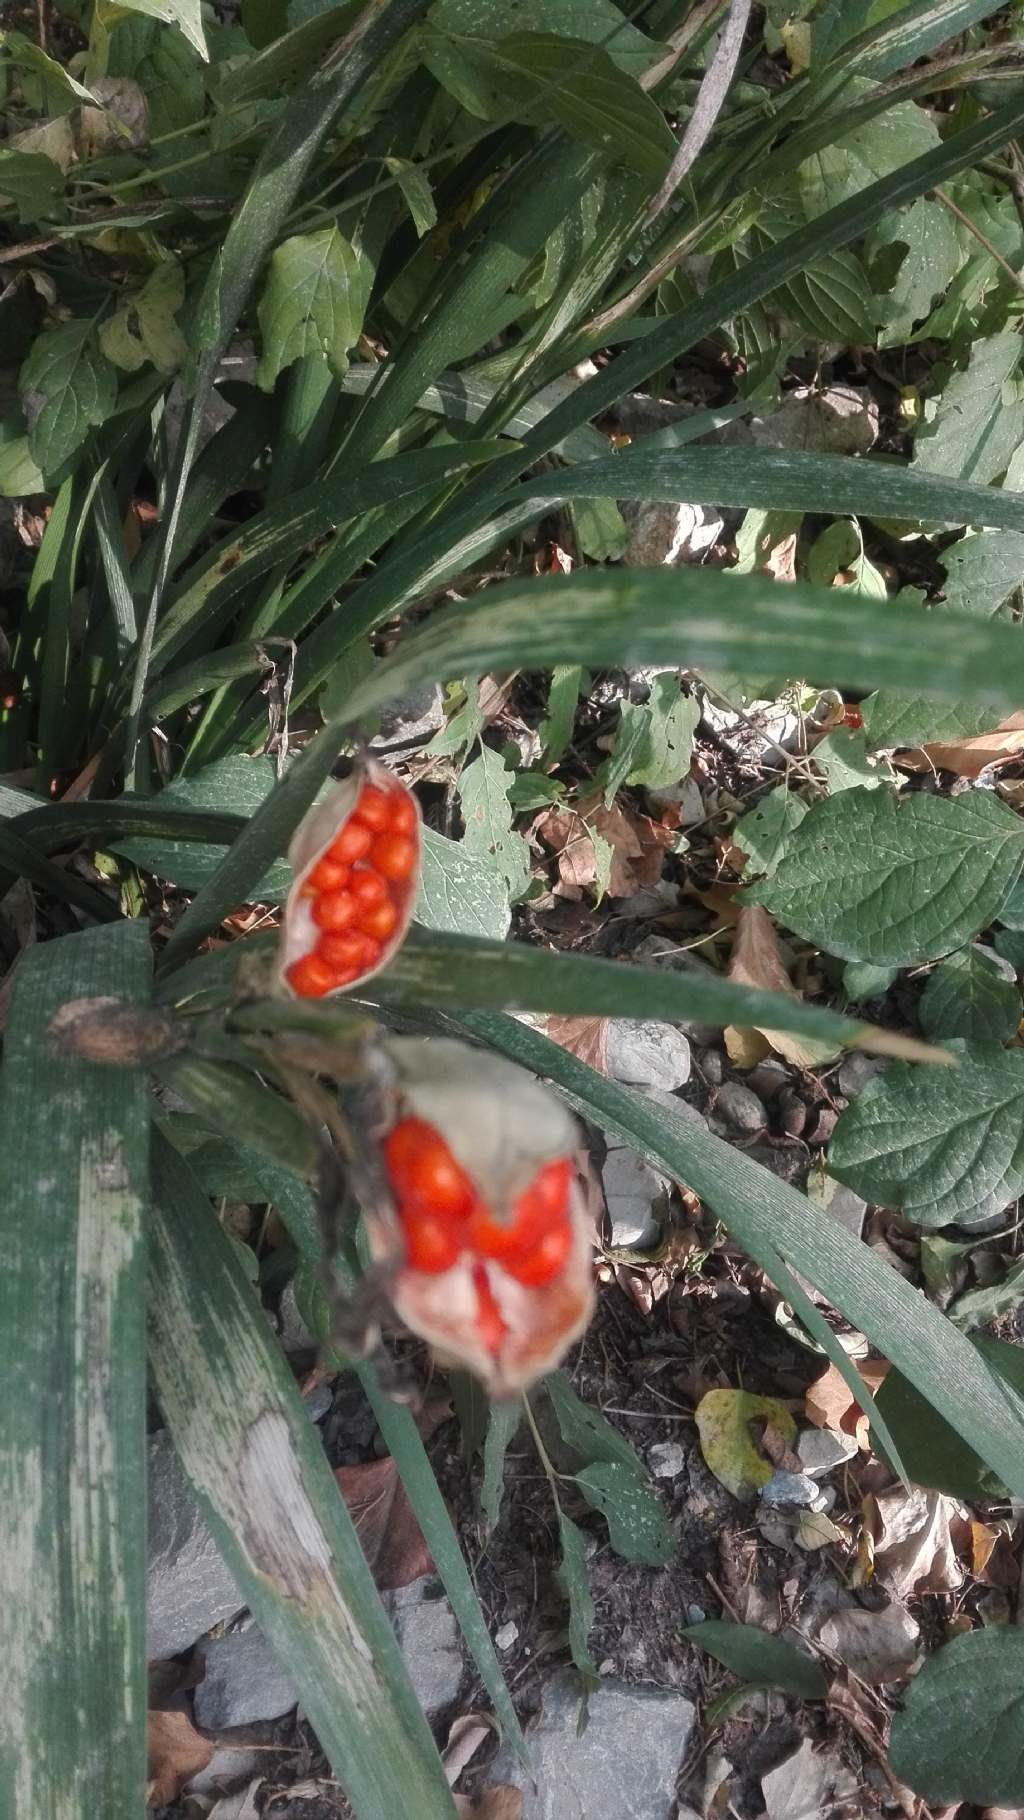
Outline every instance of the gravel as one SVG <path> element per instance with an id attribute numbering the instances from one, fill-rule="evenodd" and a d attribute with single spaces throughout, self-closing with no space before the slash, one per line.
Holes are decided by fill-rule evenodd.
<path id="1" fill-rule="evenodd" d="M 669 1024 L 615 1018 L 609 1020 L 607 1031 L 607 1069 L 611 1078 L 621 1083 L 672 1091 L 687 1083 L 691 1070 L 691 1051 L 687 1036 Z"/>
<path id="2" fill-rule="evenodd" d="M 647 1456 L 648 1466 L 653 1477 L 663 1479 L 671 1479 L 680 1475 L 686 1467 L 686 1452 L 682 1445 L 673 1441 L 653 1444 L 649 1449 Z"/>
<path id="3" fill-rule="evenodd" d="M 717 1096 L 714 1112 L 736 1130 L 745 1134 L 752 1134 L 764 1129 L 767 1123 L 767 1116 L 762 1102 L 751 1089 L 738 1082 L 727 1082 L 721 1088 Z"/>

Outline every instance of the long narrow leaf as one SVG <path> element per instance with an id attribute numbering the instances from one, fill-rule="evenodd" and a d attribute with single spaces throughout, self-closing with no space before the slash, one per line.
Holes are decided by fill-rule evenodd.
<path id="1" fill-rule="evenodd" d="M 608 1081 L 537 1032 L 498 1014 L 472 1014 L 453 1021 L 469 1033 L 556 1082 L 580 1111 L 620 1137 L 676 1179 L 683 1180 L 704 1199 L 749 1254 L 771 1275 L 776 1258 L 811 1282 L 903 1372 L 1018 1496 L 1024 1495 L 1024 1404 L 979 1358 L 970 1343 L 931 1303 L 836 1221 L 741 1152 L 636 1091 Z"/>
<path id="2" fill-rule="evenodd" d="M 160 1402 L 186 1472 L 243 1596 L 285 1668 L 359 1820 L 391 1820 L 406 1812 L 428 1820 L 454 1820 L 454 1806 L 439 1759 L 349 1516 L 319 1442 L 234 1250 L 191 1172 L 163 1137 L 154 1141 L 154 1204 L 148 1276 L 150 1362 Z"/>
<path id="3" fill-rule="evenodd" d="M 51 1033 L 51 1020 L 67 1001 L 98 996 L 135 1004 L 147 999 L 150 973 L 147 926 L 139 921 L 54 941 L 27 954 L 18 969 L 0 1079 L 0 1152 L 6 1164 L 0 1209 L 0 1334 L 5 1402 L 0 1491 L 5 1536 L 0 1558 L 7 1694 L 0 1709 L 0 1806 L 9 1820 L 70 1820 L 70 1816 L 141 1816 L 145 1781 L 145 1405 L 143 1227 L 148 1129 L 147 1090 L 143 1074 L 79 1060 Z"/>

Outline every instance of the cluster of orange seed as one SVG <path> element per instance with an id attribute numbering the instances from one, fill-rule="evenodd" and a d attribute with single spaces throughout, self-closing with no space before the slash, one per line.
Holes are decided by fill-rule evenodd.
<path id="1" fill-rule="evenodd" d="M 317 935 L 314 948 L 288 966 L 285 976 L 292 991 L 300 997 L 319 997 L 349 985 L 378 968 L 386 946 L 406 917 L 418 870 L 418 818 L 414 800 L 400 784 L 388 788 L 364 781 L 351 812 L 301 884 L 301 897 L 307 900 Z"/>
<path id="2" fill-rule="evenodd" d="M 440 1274 L 466 1253 L 479 1262 L 492 1261 L 522 1286 L 540 1288 L 551 1282 L 563 1267 L 572 1245 L 569 1200 L 573 1168 L 567 1156 L 544 1163 L 513 1204 L 506 1220 L 489 1208 L 437 1129 L 421 1118 L 404 1117 L 395 1124 L 384 1141 L 384 1164 L 395 1199 L 409 1267 L 426 1274 Z"/>

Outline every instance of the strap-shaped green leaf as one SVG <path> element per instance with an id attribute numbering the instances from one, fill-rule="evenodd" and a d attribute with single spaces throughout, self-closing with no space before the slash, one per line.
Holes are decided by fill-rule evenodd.
<path id="1" fill-rule="evenodd" d="M 455 1810 L 441 1764 L 351 1521 L 312 1425 L 235 1252 L 186 1164 L 162 1137 L 154 1142 L 154 1207 L 148 1271 L 149 1357 L 160 1402 L 187 1475 L 240 1590 L 287 1672 L 359 1820 L 388 1820 L 414 1812 L 419 1820 L 454 1820 Z"/>
<path id="2" fill-rule="evenodd" d="M 0 1569 L 8 1691 L 0 1710 L 0 1807 L 11 1820 L 142 1814 L 145 1770 L 145 1408 L 143 1216 L 149 1119 L 144 1075 L 79 1059 L 52 1033 L 52 1019 L 67 1001 L 98 996 L 138 1004 L 148 997 L 150 971 L 147 925 L 138 921 L 70 937 L 29 950 L 19 964 L 0 1080 L 0 1152 L 6 1163 L 0 1210 L 0 1342 L 5 1401 L 0 1487 L 5 1533 Z"/>

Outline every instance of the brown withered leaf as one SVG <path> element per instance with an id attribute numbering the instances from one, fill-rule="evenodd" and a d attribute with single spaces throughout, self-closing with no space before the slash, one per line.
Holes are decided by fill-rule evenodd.
<path id="1" fill-rule="evenodd" d="M 433 1561 L 392 1457 L 334 1469 L 334 1474 L 348 1508 L 379 1590 L 399 1589 L 433 1570 Z M 451 1412 L 451 1403 L 444 1397 L 429 1402 L 417 1415 L 417 1425 L 425 1440 Z"/>
<path id="2" fill-rule="evenodd" d="M 761 905 L 741 905 L 727 974 L 731 981 L 748 986 L 777 991 L 799 1000 L 800 995 L 793 986 L 781 957 L 775 928 L 766 910 Z M 814 1066 L 831 1059 L 837 1052 L 836 1044 L 758 1026 L 757 1033 L 785 1059 L 800 1067 Z M 736 1065 L 752 1065 L 759 1059 L 746 1031 L 731 1026 L 725 1033 L 726 1048 Z M 739 1058 L 748 1051 L 753 1054 L 753 1062 L 746 1064 Z"/>
<path id="3" fill-rule="evenodd" d="M 556 895 L 579 898 L 585 889 L 597 883 L 598 865 L 591 829 L 613 849 L 607 893 L 612 897 L 629 897 L 660 879 L 665 853 L 676 841 L 676 830 L 666 822 L 656 821 L 617 804 L 607 809 L 597 797 L 582 799 L 577 809 L 553 808 L 542 813 L 533 824 L 533 830 L 556 855 L 559 873 Z"/>
<path id="4" fill-rule="evenodd" d="M 990 731 L 946 743 L 931 743 L 900 756 L 898 762 L 901 767 L 919 771 L 935 769 L 950 771 L 963 778 L 975 779 L 985 770 L 1012 762 L 1024 753 L 1024 711 L 1015 711 Z"/>
<path id="5" fill-rule="evenodd" d="M 214 1753 L 214 1745 L 201 1735 L 183 1711 L 150 1711 L 147 1716 L 147 1782 L 146 1801 L 149 1806 L 161 1806 L 176 1800 L 186 1783 L 209 1763 Z"/>
<path id="6" fill-rule="evenodd" d="M 462 1820 L 522 1820 L 523 1806 L 523 1793 L 511 1785 L 496 1785 L 483 1791 L 475 1800 L 463 1795 L 454 1795 L 455 1809 Z"/>
<path id="7" fill-rule="evenodd" d="M 810 1385 L 805 1393 L 805 1414 L 815 1426 L 854 1435 L 861 1447 L 866 1447 L 869 1427 L 868 1419 L 856 1402 L 844 1379 L 836 1367 L 830 1364 L 824 1373 Z M 854 1366 L 870 1392 L 875 1394 L 891 1368 L 887 1360 L 860 1360 Z"/>
<path id="8" fill-rule="evenodd" d="M 545 1027 L 547 1036 L 568 1052 L 599 1072 L 607 1073 L 607 1040 L 608 1018 L 591 1015 L 552 1015 L 547 1018 Z"/>

